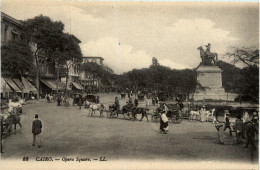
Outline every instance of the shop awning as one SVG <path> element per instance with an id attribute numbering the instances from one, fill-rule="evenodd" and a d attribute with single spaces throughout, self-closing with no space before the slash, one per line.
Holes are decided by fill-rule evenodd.
<path id="1" fill-rule="evenodd" d="M 28 80 L 23 77 L 22 78 L 22 82 L 24 86 L 28 89 L 30 90 L 28 91 L 34 92 L 38 91 L 37 90 Z"/>
<path id="2" fill-rule="evenodd" d="M 73 86 L 78 89 L 81 90 L 83 90 L 83 87 L 79 84 L 76 82 L 72 82 Z"/>
<path id="3" fill-rule="evenodd" d="M 12 90 L 3 78 L 1 78 L 1 93 L 10 92 L 12 92 Z"/>
<path id="4" fill-rule="evenodd" d="M 18 87 L 24 92 L 22 93 L 29 93 L 29 89 L 27 89 L 19 79 L 13 79 L 13 80 Z"/>
<path id="5" fill-rule="evenodd" d="M 5 79 L 7 83 L 11 88 L 17 92 L 22 93 L 22 92 L 19 88 L 18 86 L 17 88 L 17 86 L 13 81 L 12 79 Z"/>
<path id="6" fill-rule="evenodd" d="M 41 79 L 42 82 L 47 86 L 53 90 L 56 90 L 58 87 L 58 90 L 64 90 L 66 85 L 64 83 L 60 82 L 57 83 L 57 85 L 55 80 L 49 80 Z"/>

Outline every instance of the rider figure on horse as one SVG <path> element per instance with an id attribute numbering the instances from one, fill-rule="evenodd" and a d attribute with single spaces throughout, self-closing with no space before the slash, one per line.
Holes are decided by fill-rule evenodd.
<path id="1" fill-rule="evenodd" d="M 211 57 L 210 47 L 211 49 L 211 44 L 209 42 L 207 46 L 206 44 L 206 49 L 205 53 L 209 59 L 210 55 Z"/>

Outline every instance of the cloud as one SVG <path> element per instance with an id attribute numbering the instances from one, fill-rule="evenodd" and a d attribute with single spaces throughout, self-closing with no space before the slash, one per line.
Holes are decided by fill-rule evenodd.
<path id="1" fill-rule="evenodd" d="M 225 25 L 220 26 L 217 21 L 213 21 L 213 19 L 207 18 L 206 13 L 195 17 L 190 15 L 185 18 L 175 14 L 173 7 L 169 8 L 165 6 L 162 8 L 148 8 L 140 6 L 126 6 L 123 8 L 118 7 L 116 16 L 113 5 L 90 5 L 86 3 L 75 5 L 69 2 L 45 2 L 24 3 L 16 0 L 10 1 L 5 0 L 2 4 L 2 10 L 13 17 L 19 19 L 27 19 L 41 14 L 49 16 L 54 20 L 61 20 L 65 25 L 65 31 L 73 34 L 82 41 L 81 46 L 84 55 L 89 56 L 100 56 L 105 59 L 105 63 L 111 67 L 117 73 L 122 73 L 137 68 L 141 68 L 148 67 L 151 63 L 152 57 L 156 57 L 161 65 L 168 66 L 175 69 L 194 68 L 200 63 L 201 59 L 197 47 L 203 45 L 210 43 L 212 44 L 211 52 L 217 52 L 221 59 L 221 54 L 225 53 L 228 46 L 234 45 L 239 42 L 244 41 L 234 36 Z M 219 16 L 221 20 L 226 19 L 222 16 Z"/>
<path id="2" fill-rule="evenodd" d="M 173 61 L 180 65 L 185 65 L 188 67 L 195 67 L 199 64 L 200 60 L 199 52 L 196 47 L 206 45 L 211 42 L 212 46 L 211 52 L 216 52 L 220 54 L 225 52 L 227 46 L 232 44 L 237 41 L 237 38 L 229 36 L 230 32 L 223 29 L 217 28 L 216 24 L 212 21 L 207 19 L 179 19 L 174 25 L 162 28 L 161 43 L 164 44 L 163 50 L 158 51 L 158 56 L 165 56 L 169 60 Z"/>
<path id="3" fill-rule="evenodd" d="M 120 73 L 131 70 L 135 68 L 142 68 L 147 67 L 151 64 L 152 56 L 156 57 L 161 65 L 164 65 L 174 69 L 195 68 L 201 61 L 199 52 L 196 47 L 203 45 L 207 45 L 210 41 L 212 45 L 212 52 L 216 52 L 220 54 L 225 52 L 227 46 L 237 41 L 237 38 L 229 36 L 230 32 L 216 27 L 216 25 L 213 21 L 205 19 L 179 19 L 171 26 L 167 25 L 153 26 L 154 29 L 148 31 L 139 29 L 135 29 L 129 25 L 130 22 L 124 26 L 129 28 L 130 32 L 123 34 L 121 31 L 121 38 L 110 37 L 100 38 L 96 41 L 91 41 L 82 45 L 83 54 L 88 55 L 101 56 L 105 58 L 105 62 L 114 69 L 116 73 Z M 141 35 L 136 43 L 136 35 Z M 150 41 L 156 42 L 156 45 L 151 45 Z M 129 41 L 120 41 L 126 39 Z M 160 26 L 160 31 L 158 31 Z"/>
<path id="4" fill-rule="evenodd" d="M 81 44 L 81 48 L 84 56 L 100 56 L 104 58 L 104 63 L 111 67 L 114 71 L 116 73 L 120 74 L 131 70 L 135 68 L 140 69 L 140 68 L 149 67 L 149 66 L 152 62 L 152 58 L 148 55 L 147 55 L 145 51 L 141 50 L 136 51 L 132 51 L 132 46 L 127 44 L 121 44 L 118 40 L 118 39 L 111 37 L 106 37 L 100 39 L 96 41 L 91 41 L 87 43 L 83 44 Z"/>

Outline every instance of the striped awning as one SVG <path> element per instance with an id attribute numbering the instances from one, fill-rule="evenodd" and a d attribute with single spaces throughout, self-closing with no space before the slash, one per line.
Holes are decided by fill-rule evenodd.
<path id="1" fill-rule="evenodd" d="M 23 77 L 22 78 L 22 82 L 24 86 L 28 89 L 30 90 L 28 91 L 34 92 L 38 91 L 37 90 L 28 80 Z"/>
<path id="2" fill-rule="evenodd" d="M 12 90 L 3 78 L 1 78 L 1 93 L 10 92 L 12 92 Z"/>
<path id="3" fill-rule="evenodd" d="M 20 87 L 16 87 L 18 86 L 12 81 L 14 80 L 7 78 L 5 79 L 7 83 L 13 90 L 17 92 L 22 93 L 22 91 L 18 88 Z"/>
<path id="4" fill-rule="evenodd" d="M 56 89 L 61 90 L 65 90 L 65 86 L 67 86 L 62 82 L 58 82 L 58 84 L 55 80 L 51 80 L 41 79 L 42 82 L 47 86 L 53 90 L 58 90 Z"/>
<path id="5" fill-rule="evenodd" d="M 85 89 L 81 86 L 81 85 L 76 82 L 72 82 L 73 86 L 78 89 L 81 90 Z"/>
<path id="6" fill-rule="evenodd" d="M 27 89 L 19 79 L 13 79 L 13 80 L 15 83 L 19 88 L 20 89 L 24 92 L 22 93 L 29 93 L 29 89 Z"/>

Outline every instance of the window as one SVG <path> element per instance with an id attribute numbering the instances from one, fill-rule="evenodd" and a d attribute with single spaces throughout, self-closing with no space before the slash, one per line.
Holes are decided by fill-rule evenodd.
<path id="1" fill-rule="evenodd" d="M 7 34 L 8 26 L 5 26 L 4 29 L 4 40 L 6 43 L 7 39 Z"/>
<path id="2" fill-rule="evenodd" d="M 13 29 L 11 32 L 12 32 L 12 40 L 18 40 L 18 32 L 15 32 L 17 31 Z"/>

